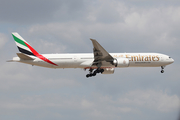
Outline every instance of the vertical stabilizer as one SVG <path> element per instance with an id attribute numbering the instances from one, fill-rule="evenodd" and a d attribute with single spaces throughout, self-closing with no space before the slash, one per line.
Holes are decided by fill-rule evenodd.
<path id="1" fill-rule="evenodd" d="M 12 32 L 12 35 L 18 48 L 20 52 L 28 55 L 32 55 L 35 56 L 39 54 L 39 53 L 30 46 L 30 44 L 25 41 L 19 34 L 14 32 L 13 34 Z"/>
<path id="2" fill-rule="evenodd" d="M 24 40 L 18 33 L 14 32 L 13 31 L 12 35 L 18 48 L 21 53 L 24 53 L 22 54 L 17 54 L 19 58 L 26 59 L 26 60 L 32 58 L 27 56 L 29 55 L 37 57 L 42 60 L 48 63 L 53 65 L 58 66 L 58 65 L 54 63 L 42 55 L 37 52 L 32 46 L 31 48 L 31 45 Z"/>

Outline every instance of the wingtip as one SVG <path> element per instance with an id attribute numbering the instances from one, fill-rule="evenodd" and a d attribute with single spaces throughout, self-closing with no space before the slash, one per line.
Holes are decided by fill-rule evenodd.
<path id="1" fill-rule="evenodd" d="M 97 41 L 94 39 L 90 38 L 91 41 Z"/>

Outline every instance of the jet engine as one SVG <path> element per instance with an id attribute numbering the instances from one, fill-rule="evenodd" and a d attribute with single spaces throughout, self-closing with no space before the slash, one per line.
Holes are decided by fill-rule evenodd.
<path id="1" fill-rule="evenodd" d="M 128 67 L 129 65 L 129 60 L 126 58 L 115 58 L 113 61 L 113 65 L 115 65 L 115 67 Z"/>
<path id="2" fill-rule="evenodd" d="M 105 67 L 104 72 L 101 73 L 103 74 L 113 74 L 114 72 L 114 68 L 106 68 Z"/>

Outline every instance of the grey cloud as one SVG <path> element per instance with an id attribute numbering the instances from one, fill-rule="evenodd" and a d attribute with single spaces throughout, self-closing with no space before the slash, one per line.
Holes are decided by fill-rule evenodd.
<path id="1" fill-rule="evenodd" d="M 94 22 L 82 22 L 78 21 L 61 23 L 51 23 L 40 25 L 35 25 L 30 27 L 29 30 L 32 36 L 37 35 L 46 36 L 46 38 L 50 38 L 60 41 L 65 45 L 65 43 L 69 44 L 72 43 L 83 47 L 85 42 L 89 44 L 89 38 L 93 38 L 97 39 L 101 43 L 106 45 L 104 47 L 109 49 L 113 52 L 116 52 L 115 48 L 120 48 L 122 52 L 153 52 L 158 51 L 162 53 L 170 51 L 166 49 L 168 47 L 172 51 L 178 48 L 179 41 L 178 40 L 179 34 L 177 34 L 179 23 L 180 18 L 178 17 L 179 13 L 179 7 L 173 7 L 175 8 L 169 7 L 165 8 L 165 7 L 160 8 L 144 9 L 134 8 L 134 11 L 127 7 L 125 7 L 127 12 L 122 13 L 117 11 L 120 11 L 114 8 L 115 12 L 119 13 L 123 21 L 113 22 L 111 25 L 111 22 L 107 23 L 102 21 L 104 17 L 98 14 L 92 9 L 93 13 L 91 11 L 87 17 Z M 109 40 L 112 40 L 112 45 L 115 47 L 108 47 Z M 75 46 L 71 46 L 75 49 L 78 48 Z M 89 45 L 88 49 L 90 50 L 91 46 Z M 55 36 L 51 38 L 50 35 Z M 101 19 L 100 21 L 97 19 Z M 99 10 L 102 11 L 104 10 Z M 134 44 L 139 44 L 137 45 Z"/>
<path id="2" fill-rule="evenodd" d="M 153 116 L 154 119 L 157 119 L 158 114 L 164 113 L 168 115 L 168 112 L 163 110 L 173 111 L 177 109 L 178 99 L 179 99 L 176 95 L 170 96 L 160 91 L 148 90 L 142 91 L 144 90 L 134 90 L 136 91 L 131 91 L 126 94 L 124 94 L 115 99 L 110 96 L 106 95 L 102 95 L 94 91 L 91 95 L 90 99 L 86 96 L 68 95 L 64 95 L 57 93 L 48 93 L 47 91 L 43 94 L 37 95 L 39 94 L 31 95 L 33 94 L 27 95 L 18 95 L 18 100 L 17 98 L 5 100 L 8 98 L 3 98 L 0 103 L 0 105 L 4 110 L 1 114 L 1 118 L 6 118 L 6 113 L 3 116 L 4 111 L 13 111 L 16 110 L 16 112 L 10 112 L 9 115 L 16 117 L 16 115 L 20 115 L 22 110 L 24 111 L 25 115 L 20 117 L 22 118 L 29 115 L 27 113 L 31 112 L 32 116 L 27 118 L 32 120 L 32 118 L 36 119 L 40 118 L 42 119 L 56 113 L 60 116 L 51 116 L 51 119 L 56 119 L 61 118 L 68 119 L 72 119 L 72 116 L 77 117 L 75 118 L 81 119 L 85 118 L 89 120 L 90 119 L 113 119 L 127 118 L 130 119 L 133 115 L 137 119 L 141 117 L 143 113 L 147 113 L 141 109 L 147 108 L 151 108 L 157 112 Z M 167 120 L 167 115 L 163 115 L 165 116 L 160 116 L 161 120 L 163 118 Z M 148 117 L 147 116 L 148 120 L 152 117 Z M 58 90 L 63 90 L 62 88 Z"/>
<path id="3" fill-rule="evenodd" d="M 1 0 L 0 9 L 0 17 L 1 15 L 0 21 L 5 23 L 24 24 L 31 24 L 36 23 L 34 24 L 39 24 L 47 22 L 54 20 L 58 14 L 55 14 L 59 9 L 60 13 L 60 17 L 63 18 L 65 17 L 62 15 L 69 15 L 69 16 L 73 15 L 74 12 L 80 8 L 79 5 L 81 5 L 82 0 L 74 1 L 53 0 L 33 0 L 27 1 L 19 0 L 13 1 L 15 0 Z"/>
<path id="4" fill-rule="evenodd" d="M 59 6 L 57 1 L 55 0 L 50 1 L 48 0 L 38 0 L 32 1 L 34 0 L 27 1 L 19 0 L 13 1 L 15 0 L 2 0 L 0 6 L 0 14 L 1 18 L 0 21 L 3 22 L 17 23 L 22 24 L 36 22 L 36 23 L 41 22 L 47 21 L 47 19 L 49 20 L 52 16 L 52 14 Z"/>
<path id="5" fill-rule="evenodd" d="M 6 35 L 2 33 L 0 33 L 0 48 L 4 47 L 4 46 L 8 39 Z"/>

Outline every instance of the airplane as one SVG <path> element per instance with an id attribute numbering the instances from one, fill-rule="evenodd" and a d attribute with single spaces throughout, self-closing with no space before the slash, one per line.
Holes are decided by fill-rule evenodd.
<path id="1" fill-rule="evenodd" d="M 167 55 L 158 53 L 109 53 L 94 39 L 89 39 L 92 41 L 93 47 L 93 53 L 82 53 L 68 54 L 70 53 L 62 54 L 41 54 L 39 53 L 27 42 L 17 33 L 13 31 L 12 35 L 19 50 L 19 53 L 16 53 L 18 57 L 13 57 L 13 59 L 8 61 L 9 62 L 18 62 L 42 67 L 53 68 L 80 68 L 85 69 L 83 70 L 89 69 L 89 73 L 85 76 L 88 78 L 89 77 L 96 76 L 98 72 L 99 73 L 104 74 L 113 74 L 116 68 L 138 67 L 161 67 L 161 73 L 164 73 L 164 67 L 174 62 L 172 58 Z"/>

